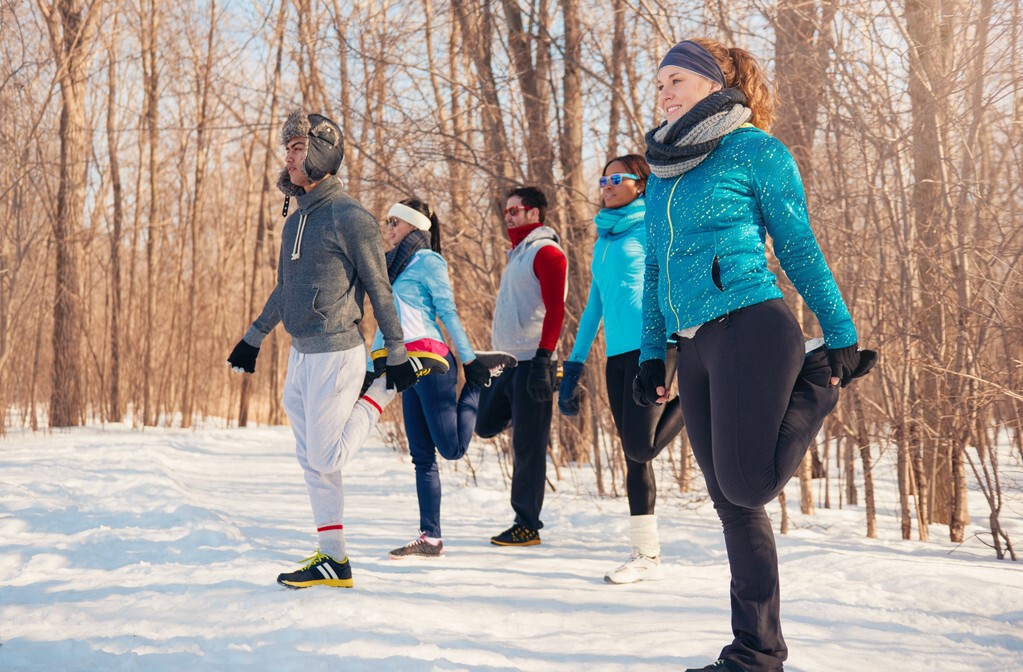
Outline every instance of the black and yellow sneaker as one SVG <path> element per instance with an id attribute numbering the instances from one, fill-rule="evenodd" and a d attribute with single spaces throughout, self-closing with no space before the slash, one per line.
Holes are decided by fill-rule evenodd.
<path id="1" fill-rule="evenodd" d="M 411 343 L 407 345 L 408 357 L 418 378 L 428 375 L 444 375 L 448 372 L 450 367 L 447 360 L 439 354 L 425 350 L 416 349 Z M 373 364 L 373 376 L 378 377 L 384 374 L 386 369 L 387 349 L 381 348 L 371 352 L 371 357 Z"/>
<path id="2" fill-rule="evenodd" d="M 530 529 L 518 524 L 516 524 L 499 534 L 490 539 L 491 544 L 501 546 L 529 546 L 542 544 L 537 530 Z"/>
<path id="3" fill-rule="evenodd" d="M 317 551 L 314 555 L 304 560 L 305 565 L 298 571 L 280 574 L 277 578 L 278 583 L 288 588 L 297 589 L 320 585 L 325 586 L 352 588 L 353 584 L 351 567 L 347 557 L 341 563 L 329 556 Z"/>

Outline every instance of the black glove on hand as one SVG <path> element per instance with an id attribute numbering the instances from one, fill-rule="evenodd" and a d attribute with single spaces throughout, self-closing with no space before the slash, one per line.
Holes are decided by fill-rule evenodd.
<path id="1" fill-rule="evenodd" d="M 490 370 L 477 359 L 463 365 L 466 382 L 472 384 L 482 387 L 490 386 L 491 378 Z"/>
<path id="2" fill-rule="evenodd" d="M 244 340 L 240 340 L 234 348 L 227 359 L 227 363 L 236 371 L 253 374 L 255 370 L 256 359 L 259 353 L 259 348 L 251 345 Z"/>
<path id="3" fill-rule="evenodd" d="M 558 407 L 562 414 L 568 416 L 578 415 L 580 404 L 580 394 L 579 383 L 585 365 L 581 362 L 565 361 L 562 366 L 562 379 L 559 386 Z"/>
<path id="4" fill-rule="evenodd" d="M 399 394 L 416 384 L 418 380 L 411 361 L 407 360 L 400 365 L 392 365 L 388 364 L 386 367 L 386 385 L 387 389 L 394 389 Z"/>
<path id="5" fill-rule="evenodd" d="M 550 402 L 553 396 L 554 377 L 551 365 L 552 352 L 539 348 L 531 361 L 531 365 L 527 380 L 527 392 L 534 401 L 541 403 Z"/>
<path id="6" fill-rule="evenodd" d="M 657 400 L 660 395 L 657 391 L 657 387 L 668 387 L 665 380 L 666 374 L 664 361 L 660 359 L 651 359 L 643 361 L 640 365 L 640 369 L 633 381 L 633 395 L 634 401 L 638 406 L 649 407 L 659 403 Z"/>
<path id="7" fill-rule="evenodd" d="M 847 347 L 827 350 L 828 362 L 832 372 L 832 377 L 839 378 L 841 387 L 845 387 L 853 380 L 867 374 L 877 362 L 877 353 L 872 350 L 858 350 L 858 343 Z"/>
<path id="8" fill-rule="evenodd" d="M 376 378 L 373 372 L 366 372 L 363 383 L 360 392 L 360 397 L 365 394 L 368 389 Z"/>

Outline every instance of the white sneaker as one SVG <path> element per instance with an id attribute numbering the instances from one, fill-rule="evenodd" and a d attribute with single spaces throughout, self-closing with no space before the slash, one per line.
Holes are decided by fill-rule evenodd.
<path id="1" fill-rule="evenodd" d="M 804 342 L 804 353 L 808 354 L 824 346 L 825 342 L 823 338 L 818 337 L 809 339 Z"/>
<path id="2" fill-rule="evenodd" d="M 387 389 L 386 384 L 386 374 L 375 379 L 370 386 L 362 396 L 360 400 L 367 401 L 381 413 L 386 406 L 395 399 L 397 392 L 393 389 Z"/>
<path id="3" fill-rule="evenodd" d="M 606 583 L 619 584 L 632 583 L 647 580 L 659 580 L 663 578 L 663 571 L 658 557 L 651 557 L 635 552 L 628 561 L 606 574 L 604 578 Z"/>

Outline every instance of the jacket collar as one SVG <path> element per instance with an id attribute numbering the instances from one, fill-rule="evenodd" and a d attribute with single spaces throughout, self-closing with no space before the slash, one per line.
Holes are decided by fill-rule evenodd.
<path id="1" fill-rule="evenodd" d="M 312 191 L 300 194 L 296 196 L 300 210 L 304 214 L 308 214 L 328 200 L 343 192 L 340 179 L 335 176 L 328 176 L 315 187 Z"/>

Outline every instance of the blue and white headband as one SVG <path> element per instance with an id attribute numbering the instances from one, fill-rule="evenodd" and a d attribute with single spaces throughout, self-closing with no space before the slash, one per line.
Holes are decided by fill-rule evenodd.
<path id="1" fill-rule="evenodd" d="M 658 70 L 667 66 L 674 66 L 695 73 L 721 85 L 724 89 L 728 87 L 724 75 L 718 62 L 706 48 L 691 40 L 684 40 L 672 47 L 664 57 L 659 65 Z"/>

